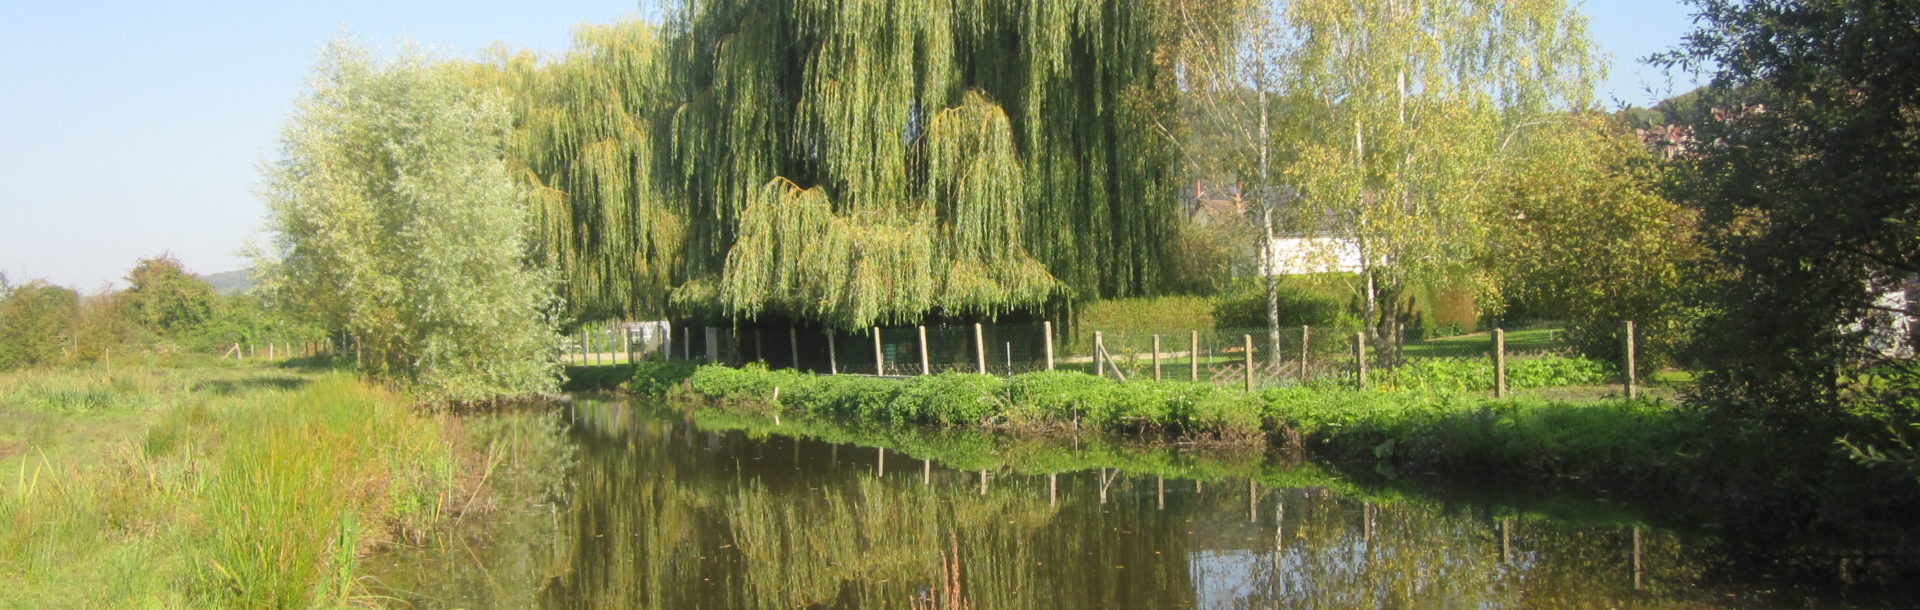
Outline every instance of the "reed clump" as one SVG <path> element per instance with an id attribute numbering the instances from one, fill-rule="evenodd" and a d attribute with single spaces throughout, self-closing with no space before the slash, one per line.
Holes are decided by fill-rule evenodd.
<path id="1" fill-rule="evenodd" d="M 462 505 L 461 456 L 471 451 L 440 416 L 419 412 L 402 396 L 339 373 L 313 374 L 266 368 L 233 369 L 43 370 L 0 378 L 0 418 L 26 422 L 40 432 L 26 443 L 0 447 L 0 468 L 12 476 L 0 484 L 0 607 L 309 607 L 355 603 L 368 595 L 356 568 L 360 558 L 384 546 L 418 540 Z"/>

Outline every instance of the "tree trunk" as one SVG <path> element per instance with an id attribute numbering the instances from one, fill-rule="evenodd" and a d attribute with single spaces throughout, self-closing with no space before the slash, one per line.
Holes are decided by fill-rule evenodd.
<path id="1" fill-rule="evenodd" d="M 1280 326 L 1278 302 L 1277 262 L 1273 250 L 1277 241 L 1273 226 L 1274 204 L 1270 199 L 1266 204 L 1263 214 L 1263 224 L 1265 243 L 1263 259 L 1266 263 L 1265 283 L 1269 348 L 1268 359 L 1272 367 L 1277 370 L 1280 364 Z"/>

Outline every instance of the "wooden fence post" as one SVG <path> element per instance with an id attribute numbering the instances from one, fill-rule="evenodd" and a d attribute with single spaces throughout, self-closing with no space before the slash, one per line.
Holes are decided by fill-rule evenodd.
<path id="1" fill-rule="evenodd" d="M 1365 390 L 1367 386 L 1366 340 L 1365 332 L 1356 332 L 1355 339 L 1354 355 L 1356 360 L 1356 377 L 1358 389 Z"/>
<path id="2" fill-rule="evenodd" d="M 588 340 L 586 330 L 581 330 L 578 340 L 581 355 L 579 364 L 585 366 L 588 362 Z"/>
<path id="3" fill-rule="evenodd" d="M 1254 391 L 1255 387 L 1254 359 L 1253 354 L 1253 341 L 1250 334 L 1243 334 L 1243 360 L 1245 367 L 1245 390 L 1250 393 Z"/>
<path id="4" fill-rule="evenodd" d="M 984 353 L 984 348 L 983 329 L 981 323 L 976 322 L 974 325 L 974 334 L 977 362 L 977 372 L 981 374 L 987 374 L 986 357 Z"/>
<path id="5" fill-rule="evenodd" d="M 632 344 L 632 329 L 623 325 L 619 327 L 622 340 L 622 351 L 626 356 L 628 364 L 632 364 L 634 360 Z"/>
<path id="6" fill-rule="evenodd" d="M 884 375 L 884 353 L 882 347 L 881 329 L 877 326 L 873 328 L 873 338 L 874 352 L 876 359 L 876 364 L 875 375 Z"/>
<path id="7" fill-rule="evenodd" d="M 926 331 L 925 326 L 917 326 L 918 336 L 918 345 L 921 368 L 921 375 L 927 375 L 931 374 Z"/>
<path id="8" fill-rule="evenodd" d="M 1046 364 L 1046 370 L 1050 371 L 1054 370 L 1054 353 L 1051 321 L 1043 322 L 1044 347 Z"/>
<path id="9" fill-rule="evenodd" d="M 829 354 L 830 374 L 837 375 L 837 351 L 831 329 L 823 329 Z"/>
<path id="10" fill-rule="evenodd" d="M 1153 358 L 1152 358 L 1154 373 L 1154 381 L 1162 381 L 1161 358 L 1161 339 L 1159 334 L 1153 334 Z"/>
<path id="11" fill-rule="evenodd" d="M 1302 381 L 1306 380 L 1309 376 L 1309 356 L 1310 352 L 1309 348 L 1310 326 L 1302 325 L 1302 332 L 1300 377 Z"/>
<path id="12" fill-rule="evenodd" d="M 1103 356 L 1105 352 L 1102 331 L 1094 331 L 1094 350 L 1093 359 L 1096 366 L 1096 376 L 1104 376 L 1104 363 Z"/>
<path id="13" fill-rule="evenodd" d="M 1637 398 L 1637 375 L 1635 357 L 1635 323 L 1630 320 L 1625 322 L 1625 388 L 1626 394 L 1629 399 Z"/>
<path id="14" fill-rule="evenodd" d="M 1508 395 L 1507 386 L 1507 379 L 1505 345 L 1505 335 L 1503 329 L 1497 328 L 1493 330 L 1495 381 L 1495 398 L 1504 398 Z"/>
<path id="15" fill-rule="evenodd" d="M 1199 342 L 1197 329 L 1190 331 L 1190 348 L 1189 352 L 1190 368 L 1190 381 L 1198 381 L 1199 367 Z"/>

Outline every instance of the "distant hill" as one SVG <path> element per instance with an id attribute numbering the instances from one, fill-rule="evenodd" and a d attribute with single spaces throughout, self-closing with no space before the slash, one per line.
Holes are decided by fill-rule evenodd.
<path id="1" fill-rule="evenodd" d="M 244 293 L 252 288 L 252 269 L 243 269 L 204 275 L 200 278 L 211 284 L 218 293 L 224 295 L 235 295 Z"/>

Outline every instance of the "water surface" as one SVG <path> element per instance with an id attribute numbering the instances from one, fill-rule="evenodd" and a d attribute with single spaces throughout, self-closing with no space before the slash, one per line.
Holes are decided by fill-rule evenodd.
<path id="1" fill-rule="evenodd" d="M 1502 503 L 1498 488 L 1476 490 L 1471 501 L 1398 483 L 1345 475 L 1325 465 L 1245 452 L 1227 454 L 1080 439 L 1026 440 L 978 433 L 838 426 L 707 413 L 691 416 L 614 401 L 580 400 L 559 413 L 469 417 L 466 424 L 498 442 L 491 484 L 502 504 L 425 547 L 384 554 L 367 577 L 382 595 L 423 607 L 792 608 L 796 607 L 1053 608 L 1413 607 L 1836 607 L 1886 602 L 1849 591 L 1845 582 L 1890 578 L 1880 563 L 1842 556 L 1813 558 L 1832 582 L 1783 582 L 1751 567 L 1709 536 L 1650 527 L 1630 511 L 1599 503 L 1524 497 Z"/>

